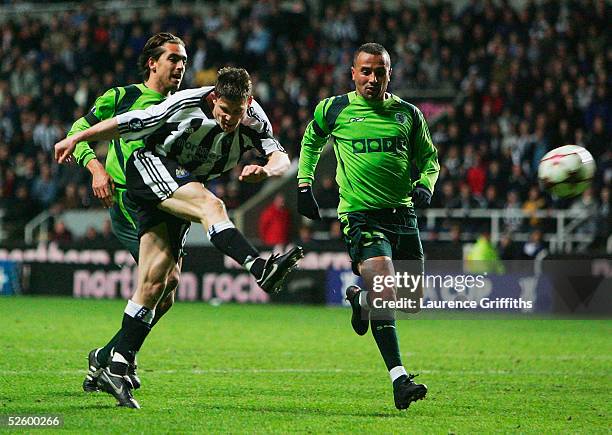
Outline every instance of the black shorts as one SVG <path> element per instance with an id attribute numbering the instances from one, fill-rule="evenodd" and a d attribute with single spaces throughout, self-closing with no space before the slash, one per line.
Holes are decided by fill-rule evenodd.
<path id="1" fill-rule="evenodd" d="M 417 224 L 417 218 L 412 208 L 405 207 L 390 209 L 383 209 L 346 213 L 339 216 L 342 231 L 349 255 L 352 261 L 353 272 L 359 276 L 359 264 L 367 259 L 380 256 L 386 256 L 394 260 L 415 260 L 422 265 L 424 257 Z"/>
<path id="2" fill-rule="evenodd" d="M 126 167 L 126 178 L 128 189 L 128 195 L 130 199 L 140 205 L 147 205 L 156 206 L 162 201 L 169 198 L 180 187 L 191 182 L 197 182 L 196 178 L 176 161 L 156 154 L 143 148 L 141 148 L 133 153 L 128 160 Z"/>
<path id="3" fill-rule="evenodd" d="M 166 224 L 172 252 L 177 261 L 184 253 L 184 246 L 191 222 L 175 216 L 157 208 L 158 204 L 169 197 L 180 187 L 188 183 L 197 181 L 192 175 L 181 167 L 176 161 L 157 155 L 145 149 L 139 149 L 132 154 L 128 160 L 126 167 L 127 195 L 129 200 L 136 204 L 138 223 L 138 234 L 139 238 L 145 233 L 154 227 L 162 223 Z"/>

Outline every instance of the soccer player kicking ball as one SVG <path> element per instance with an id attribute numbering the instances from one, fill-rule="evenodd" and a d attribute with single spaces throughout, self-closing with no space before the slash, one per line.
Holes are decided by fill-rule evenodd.
<path id="1" fill-rule="evenodd" d="M 153 36 L 146 42 L 138 62 L 144 79 L 143 83 L 109 89 L 97 99 L 91 111 L 74 123 L 67 136 L 71 136 L 100 122 L 131 110 L 143 109 L 151 105 L 162 102 L 170 93 L 177 91 L 184 75 L 187 58 L 184 41 L 170 33 L 162 32 Z M 125 163 L 135 150 L 145 146 L 141 140 L 127 142 L 121 138 L 109 143 L 105 168 L 99 161 L 89 143 L 84 141 L 77 144 L 73 156 L 74 160 L 80 165 L 87 168 L 92 173 L 92 189 L 96 197 L 108 208 L 113 232 L 124 247 L 130 252 L 138 264 L 139 258 L 139 244 L 136 207 L 127 197 L 125 170 Z M 121 328 L 105 346 L 91 350 L 88 356 L 88 372 L 83 383 L 83 389 L 87 392 L 99 391 L 97 380 L 103 368 L 109 365 L 112 351 L 121 334 Z M 151 323 L 152 328 L 171 307 L 174 301 L 175 291 L 178 284 L 182 260 L 179 260 L 177 267 L 166 282 L 165 297 L 158 303 L 154 318 Z M 141 383 L 136 370 L 136 360 L 128 367 L 128 376 L 134 389 L 140 388 Z M 163 210 L 157 214 L 164 215 Z"/>
<path id="2" fill-rule="evenodd" d="M 387 91 L 392 71 L 388 52 L 381 44 L 367 42 L 356 51 L 351 69 L 356 91 L 322 100 L 316 107 L 313 120 L 308 125 L 303 138 L 298 170 L 298 212 L 311 219 L 320 219 L 319 210 L 311 188 L 315 170 L 322 149 L 331 135 L 338 164 L 336 178 L 340 192 L 338 215 L 355 274 L 363 276 L 366 287 L 365 291 L 354 285 L 346 289 L 346 297 L 353 309 L 351 324 L 358 335 L 365 335 L 369 326 L 389 372 L 393 387 L 395 406 L 399 409 L 407 409 L 411 402 L 425 398 L 427 386 L 413 382 L 415 376 L 407 373 L 401 360 L 393 310 L 384 308 L 396 300 L 396 290 L 384 277 L 396 275 L 392 260 L 413 260 L 419 265 L 415 273 L 421 273 L 423 268 L 423 253 L 413 206 L 424 207 L 429 204 L 439 171 L 438 157 L 425 120 L 419 109 Z M 413 163 L 421 174 L 414 183 L 411 179 L 411 167 Z M 377 292 L 373 292 L 375 280 L 386 284 Z"/>
<path id="3" fill-rule="evenodd" d="M 274 137 L 267 116 L 251 96 L 252 86 L 249 74 L 243 68 L 223 68 L 219 72 L 216 85 L 177 92 L 160 104 L 118 115 L 63 140 L 55 145 L 55 158 L 60 163 L 66 162 L 79 141 L 107 140 L 120 135 L 125 140 L 144 139 L 145 147 L 134 152 L 127 161 L 126 170 L 128 197 L 138 205 L 138 222 L 140 241 L 140 258 L 138 270 L 138 286 L 123 315 L 122 332 L 116 345 L 110 366 L 102 371 L 98 380 L 99 387 L 116 398 L 120 406 L 140 408 L 132 394 L 130 382 L 127 378 L 128 368 L 148 335 L 158 302 L 163 298 L 167 282 L 177 269 L 190 222 L 199 222 L 207 229 L 209 238 L 213 245 L 250 271 L 264 291 L 273 292 L 279 290 L 288 274 L 303 256 L 302 247 L 293 248 L 283 255 L 263 258 L 230 221 L 223 202 L 204 187 L 203 183 L 233 169 L 245 151 L 254 148 L 267 157 L 266 166 L 250 165 L 244 167 L 239 178 L 243 182 L 260 182 L 272 176 L 281 175 L 291 166 L 286 152 Z M 166 212 L 162 217 L 158 210 Z"/>

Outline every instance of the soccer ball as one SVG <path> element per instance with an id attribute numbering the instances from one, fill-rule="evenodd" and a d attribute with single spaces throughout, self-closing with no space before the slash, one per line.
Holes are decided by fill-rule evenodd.
<path id="1" fill-rule="evenodd" d="M 593 157 L 585 148 L 575 145 L 566 145 L 553 149 L 544 155 L 540 162 L 538 172 L 538 177 L 541 184 L 546 190 L 554 196 L 560 198 L 569 198 L 580 194 L 590 186 L 595 172 L 595 163 Z"/>

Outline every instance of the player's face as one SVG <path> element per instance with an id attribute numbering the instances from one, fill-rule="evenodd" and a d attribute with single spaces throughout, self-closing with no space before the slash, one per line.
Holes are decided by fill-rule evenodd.
<path id="1" fill-rule="evenodd" d="M 149 63 L 150 71 L 150 78 L 157 81 L 164 94 L 175 91 L 179 88 L 182 81 L 185 70 L 187 58 L 185 47 L 180 44 L 171 43 L 167 43 L 162 46 L 166 49 L 157 60 L 150 59 Z"/>
<path id="2" fill-rule="evenodd" d="M 352 74 L 352 78 L 355 83 L 357 93 L 369 100 L 383 100 L 389 83 L 391 74 L 390 59 L 385 55 L 378 55 L 361 52 L 357 57 L 351 69 Z"/>
<path id="3" fill-rule="evenodd" d="M 213 108 L 212 112 L 215 119 L 224 132 L 231 132 L 235 131 L 239 124 L 243 119 L 252 100 L 252 97 L 241 101 L 235 101 L 229 100 L 224 97 L 217 98 L 216 96 L 212 98 Z"/>

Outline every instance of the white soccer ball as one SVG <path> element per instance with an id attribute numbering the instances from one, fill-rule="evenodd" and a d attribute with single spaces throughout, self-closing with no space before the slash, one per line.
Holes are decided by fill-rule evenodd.
<path id="1" fill-rule="evenodd" d="M 538 176 L 539 180 L 544 189 L 556 197 L 563 198 L 569 198 L 580 194 L 590 186 L 596 169 L 594 160 L 591 154 L 585 148 L 575 145 L 566 145 L 554 149 L 545 154 L 539 163 Z"/>

